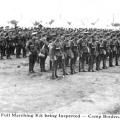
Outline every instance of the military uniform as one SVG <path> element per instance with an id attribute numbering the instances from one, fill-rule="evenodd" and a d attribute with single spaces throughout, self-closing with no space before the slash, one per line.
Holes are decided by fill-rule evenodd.
<path id="1" fill-rule="evenodd" d="M 45 40 L 40 42 L 42 42 L 40 46 L 41 49 L 40 50 L 39 56 L 40 64 L 41 72 L 46 72 L 45 67 L 45 62 L 49 52 L 48 44 L 46 40 L 44 39 Z"/>
<path id="2" fill-rule="evenodd" d="M 4 41 L 1 37 L 0 44 L 0 53 L 1 55 L 0 54 L 1 59 L 3 59 L 5 47 Z"/>
<path id="3" fill-rule="evenodd" d="M 115 65 L 118 66 L 119 66 L 118 62 L 119 60 L 119 56 L 120 52 L 119 54 L 120 50 L 119 52 L 120 46 L 120 44 L 118 40 L 116 40 L 115 43 L 116 50 L 115 57 Z"/>
<path id="4" fill-rule="evenodd" d="M 82 44 L 81 53 L 81 71 L 85 72 L 85 65 L 86 61 L 89 57 L 90 50 L 86 43 L 83 42 Z"/>
<path id="5" fill-rule="evenodd" d="M 10 43 L 11 45 L 10 41 L 11 42 L 8 36 L 6 38 L 6 58 L 9 59 L 10 59 L 11 54 Z"/>
<path id="6" fill-rule="evenodd" d="M 50 70 L 52 70 L 52 63 L 53 65 L 51 58 L 51 53 L 53 45 L 52 44 L 54 43 L 49 43 L 48 48 L 49 46 L 49 56 L 50 58 L 49 62 L 50 66 Z"/>
<path id="7" fill-rule="evenodd" d="M 65 40 L 63 44 L 63 48 L 65 55 L 65 66 L 68 67 L 69 66 L 70 54 L 70 47 L 69 40 Z"/>
<path id="8" fill-rule="evenodd" d="M 100 42 L 97 42 L 97 45 L 96 50 L 97 48 L 96 52 L 98 53 L 96 57 L 96 70 L 99 71 L 100 69 L 101 58 L 102 46 Z"/>
<path id="9" fill-rule="evenodd" d="M 35 48 L 34 43 L 33 43 L 30 41 L 28 41 L 26 46 L 28 51 L 29 51 L 29 72 L 32 73 L 34 72 L 34 69 L 35 63 L 37 59 L 37 50 Z"/>
<path id="10" fill-rule="evenodd" d="M 22 46 L 22 42 L 19 36 L 18 39 L 16 46 L 16 58 L 20 58 Z"/>
<path id="11" fill-rule="evenodd" d="M 65 75 L 65 68 L 63 60 L 64 62 L 64 54 L 62 52 L 61 47 L 61 43 L 60 45 L 59 41 L 55 41 L 52 48 L 51 53 L 51 57 L 50 58 L 53 64 L 52 69 L 52 78 L 54 79 L 58 77 L 57 72 L 59 62 L 61 62 L 62 63 L 63 75 Z"/>
<path id="12" fill-rule="evenodd" d="M 79 73 L 81 70 L 82 58 L 82 39 L 80 39 L 77 41 L 78 47 L 79 59 Z"/>
<path id="13" fill-rule="evenodd" d="M 112 40 L 110 43 L 110 47 L 111 51 L 110 49 L 109 60 L 109 67 L 113 67 L 113 59 L 114 55 L 113 50 L 114 52 L 114 46 L 115 46 Z"/>
<path id="14" fill-rule="evenodd" d="M 14 51 L 15 53 L 15 45 L 14 36 L 10 36 L 11 41 L 10 48 L 11 52 L 10 50 L 11 55 L 15 55 Z"/>
<path id="15" fill-rule="evenodd" d="M 94 72 L 94 66 L 96 54 L 96 47 L 95 42 L 93 43 L 89 43 L 90 53 L 88 65 L 88 71 L 90 71 Z"/>
<path id="16" fill-rule="evenodd" d="M 65 58 L 64 56 L 65 72 L 67 67 L 68 67 L 69 63 L 70 60 L 70 68 L 71 74 L 73 74 L 74 68 L 74 62 L 73 58 L 74 60 L 74 55 L 72 49 L 71 43 L 70 40 L 66 40 L 65 42 L 64 40 L 63 48 Z M 66 71 L 65 74 L 68 74 Z"/>
<path id="17" fill-rule="evenodd" d="M 102 49 L 102 57 L 103 65 L 103 69 L 106 69 L 107 68 L 106 64 L 107 58 L 107 41 L 105 39 L 102 43 L 103 48 Z"/>
<path id="18" fill-rule="evenodd" d="M 71 44 L 71 49 L 73 54 L 73 58 L 71 58 L 70 64 L 71 74 L 75 73 L 75 65 L 77 60 L 78 54 L 78 47 L 76 42 L 74 41 L 72 41 Z"/>
<path id="19" fill-rule="evenodd" d="M 3 56 L 6 56 L 6 45 L 5 38 L 2 38 L 2 44 L 3 48 L 2 46 L 3 49 L 2 50 Z"/>
<path id="20" fill-rule="evenodd" d="M 23 57 L 26 57 L 26 40 L 25 36 L 22 36 L 21 38 L 22 42 L 21 40 L 22 44 L 21 49 L 22 49 L 22 53 Z"/>
<path id="21" fill-rule="evenodd" d="M 0 40 L 0 55 L 1 59 L 3 59 L 2 48 L 2 40 Z"/>

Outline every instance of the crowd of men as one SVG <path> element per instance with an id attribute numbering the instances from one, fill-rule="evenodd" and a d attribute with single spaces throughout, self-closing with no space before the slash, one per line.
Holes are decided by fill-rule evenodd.
<path id="1" fill-rule="evenodd" d="M 57 69 L 62 68 L 63 72 L 63 75 L 67 75 L 69 74 L 67 71 L 69 67 L 70 69 L 70 74 L 76 73 L 76 64 L 78 59 L 79 67 L 79 72 L 92 71 L 90 72 L 98 71 L 102 69 L 106 69 L 109 67 L 118 66 L 119 64 L 118 63 L 120 55 L 120 31 L 118 30 L 106 29 L 95 29 L 81 28 L 77 29 L 69 28 L 47 28 L 43 27 L 41 28 L 23 29 L 11 30 L 6 30 L 2 29 L 0 32 L 0 53 L 1 59 L 3 59 L 5 55 L 7 59 L 9 59 L 11 55 L 16 55 L 16 58 L 18 58 L 22 55 L 24 57 L 26 57 L 28 52 L 29 60 L 29 72 L 32 73 L 34 72 L 34 66 L 36 62 L 40 62 L 40 66 L 41 72 L 46 72 L 45 65 L 46 59 L 49 55 L 50 59 L 50 69 L 52 72 L 52 78 L 54 79 L 58 77 L 57 70 Z M 107 60 L 109 63 L 109 65 L 106 64 Z M 87 65 L 87 70 L 86 68 Z"/>

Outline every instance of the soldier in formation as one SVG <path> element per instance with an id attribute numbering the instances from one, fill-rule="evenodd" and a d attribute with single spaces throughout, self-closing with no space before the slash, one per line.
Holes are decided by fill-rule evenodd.
<path id="1" fill-rule="evenodd" d="M 87 71 L 91 72 L 98 71 L 102 69 L 106 69 L 109 67 L 118 66 L 119 64 L 120 50 L 120 31 L 116 30 L 116 31 L 112 30 L 100 29 L 90 29 L 84 28 L 86 29 L 79 28 L 81 29 L 76 29 L 68 28 L 70 29 L 58 28 L 47 28 L 43 27 L 42 29 L 31 29 L 23 30 L 21 29 L 16 31 L 12 30 L 7 31 L 7 30 L 2 29 L 0 32 L 0 58 L 3 59 L 5 55 L 7 59 L 9 59 L 14 55 L 16 55 L 16 58 L 20 58 L 20 57 L 22 53 L 22 57 L 26 57 L 28 53 L 29 57 L 29 71 L 30 73 L 34 72 L 34 66 L 36 61 L 40 62 L 40 66 L 41 72 L 46 72 L 45 65 L 46 60 L 49 55 L 50 61 L 50 70 L 52 70 L 52 78 L 56 78 L 58 77 L 58 73 L 57 72 L 59 68 L 62 68 L 63 76 L 68 75 L 70 70 L 70 74 L 75 74 L 77 67 L 79 70 L 79 72 L 83 72 Z M 79 63 L 78 67 L 77 66 L 77 59 Z M 34 31 L 35 32 L 37 33 L 33 35 Z M 51 35 L 54 34 L 56 35 Z"/>

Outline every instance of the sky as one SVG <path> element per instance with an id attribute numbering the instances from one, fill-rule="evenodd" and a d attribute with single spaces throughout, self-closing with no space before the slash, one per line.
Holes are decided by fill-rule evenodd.
<path id="1" fill-rule="evenodd" d="M 113 22 L 113 15 L 114 17 L 114 22 L 119 22 L 120 20 L 120 9 L 119 4 L 120 6 L 120 0 L 0 0 L 0 26 L 10 25 L 9 21 L 13 19 L 19 21 L 19 26 L 32 26 L 35 20 L 36 21 L 42 21 L 42 24 L 45 26 L 50 26 L 48 23 L 51 19 L 54 19 L 55 21 L 51 26 L 55 27 L 55 26 L 62 27 L 109 27 L 111 26 L 111 22 Z M 67 24 L 67 21 L 71 22 L 73 24 L 69 25 Z M 90 24 L 92 23 L 97 23 L 94 25 Z"/>

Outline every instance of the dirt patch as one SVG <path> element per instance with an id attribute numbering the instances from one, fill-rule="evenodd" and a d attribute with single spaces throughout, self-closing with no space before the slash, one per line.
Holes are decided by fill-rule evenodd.
<path id="1" fill-rule="evenodd" d="M 100 72 L 79 72 L 73 75 L 69 75 L 62 78 L 62 74 L 61 70 L 58 71 L 59 77 L 60 75 L 59 79 L 52 80 L 51 77 L 51 72 L 49 69 L 48 61 L 47 60 L 46 66 L 47 72 L 45 73 L 46 72 L 41 73 L 40 70 L 39 65 L 40 64 L 36 63 L 35 68 L 35 73 L 33 74 L 29 74 L 28 71 L 28 59 L 26 58 L 16 59 L 14 58 L 10 60 L 1 60 L 0 65 L 0 84 L 1 82 L 0 89 L 0 112 L 39 112 L 62 113 L 80 113 L 78 114 L 83 113 L 83 114 L 88 113 L 106 113 L 115 114 L 120 113 L 120 102 L 119 104 L 120 98 L 120 67 L 114 67 L 99 71 Z M 78 67 L 76 67 L 77 72 L 78 71 Z M 68 67 L 68 72 L 70 71 Z"/>

